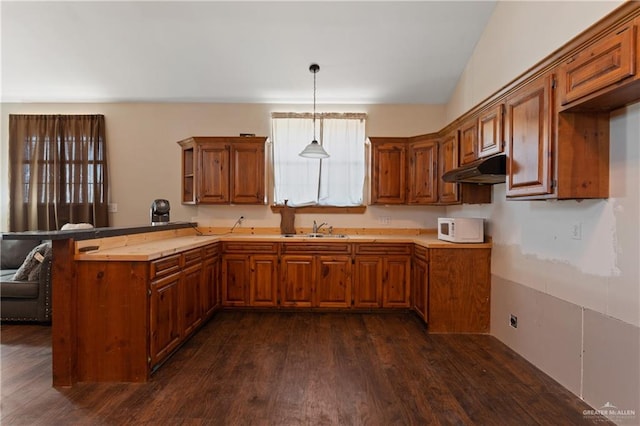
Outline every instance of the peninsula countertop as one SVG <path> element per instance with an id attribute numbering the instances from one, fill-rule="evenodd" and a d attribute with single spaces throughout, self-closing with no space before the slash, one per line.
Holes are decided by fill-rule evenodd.
<path id="1" fill-rule="evenodd" d="M 325 234 L 321 237 L 312 237 L 305 234 L 298 234 L 291 236 L 275 234 L 239 234 L 227 233 L 214 235 L 187 235 L 115 247 L 101 245 L 99 240 L 93 245 L 91 240 L 80 246 L 75 256 L 75 260 L 88 261 L 148 261 L 197 248 L 213 243 L 238 241 L 257 242 L 296 243 L 303 242 L 307 244 L 334 243 L 342 242 L 353 243 L 391 243 L 416 244 L 428 248 L 450 248 L 454 249 L 471 248 L 492 248 L 491 242 L 479 243 L 452 243 L 438 240 L 435 233 L 429 233 L 413 235 L 391 234 L 345 234 Z"/>

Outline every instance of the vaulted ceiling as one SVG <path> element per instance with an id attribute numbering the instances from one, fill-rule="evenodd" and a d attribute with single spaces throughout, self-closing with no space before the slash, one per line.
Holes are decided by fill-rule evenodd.
<path id="1" fill-rule="evenodd" d="M 1 94 L 3 102 L 138 102 L 292 103 L 311 104 L 313 94 L 313 76 L 308 69 L 311 63 L 318 63 L 317 103 L 439 104 L 447 102 L 495 6 L 495 1 L 381 1 L 333 2 L 290 1 L 182 2 L 121 1 L 101 2 L 2 2 L 0 6 L 1 22 Z"/>

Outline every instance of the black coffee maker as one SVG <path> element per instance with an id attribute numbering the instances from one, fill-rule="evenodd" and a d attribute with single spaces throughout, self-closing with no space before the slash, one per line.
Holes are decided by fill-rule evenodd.
<path id="1" fill-rule="evenodd" d="M 152 226 L 159 225 L 168 224 L 170 220 L 170 205 L 168 200 L 164 199 L 157 199 L 152 202 L 150 209 L 150 218 Z"/>

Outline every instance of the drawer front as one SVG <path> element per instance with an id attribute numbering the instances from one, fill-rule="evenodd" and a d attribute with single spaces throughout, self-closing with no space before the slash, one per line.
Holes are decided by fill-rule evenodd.
<path id="1" fill-rule="evenodd" d="M 241 253 L 248 253 L 252 254 L 257 253 L 277 253 L 278 243 L 272 242 L 259 242 L 237 241 L 231 242 L 223 242 L 223 251 L 226 253 L 230 252 Z"/>
<path id="2" fill-rule="evenodd" d="M 428 261 L 429 257 L 428 256 L 428 252 L 427 248 L 423 247 L 424 246 L 415 245 L 414 250 L 414 257 L 425 261 Z"/>
<path id="3" fill-rule="evenodd" d="M 214 257 L 219 254 L 219 247 L 220 247 L 219 243 L 215 243 L 204 247 L 203 252 L 204 250 L 204 258 L 209 258 Z"/>
<path id="4" fill-rule="evenodd" d="M 202 261 L 202 252 L 203 252 L 201 248 L 197 248 L 199 249 L 195 249 L 187 251 L 183 253 L 184 259 L 184 266 L 187 267 L 192 265 L 201 263 Z"/>
<path id="5" fill-rule="evenodd" d="M 362 243 L 360 244 L 356 244 L 355 253 L 358 254 L 374 254 L 378 255 L 399 254 L 411 254 L 411 244 L 396 244 L 374 243 Z"/>
<path id="6" fill-rule="evenodd" d="M 282 246 L 282 253 L 293 254 L 297 253 L 314 254 L 326 253 L 337 254 L 351 254 L 351 244 L 347 243 L 326 243 L 306 242 L 304 243 L 284 243 Z"/>
<path id="7" fill-rule="evenodd" d="M 150 278 L 153 279 L 159 277 L 166 276 L 175 273 L 179 272 L 181 270 L 180 263 L 181 254 L 177 254 L 158 259 L 151 262 L 150 273 Z"/>
<path id="8" fill-rule="evenodd" d="M 636 26 L 629 24 L 584 50 L 571 58 L 561 66 L 559 74 L 560 78 L 560 98 L 563 105 L 619 82 L 628 77 L 635 75 L 636 53 L 635 47 L 636 41 Z"/>

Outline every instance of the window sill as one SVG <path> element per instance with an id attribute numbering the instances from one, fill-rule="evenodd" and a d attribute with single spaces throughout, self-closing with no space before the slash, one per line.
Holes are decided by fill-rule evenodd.
<path id="1" fill-rule="evenodd" d="M 360 206 L 341 207 L 333 206 L 313 206 L 295 207 L 295 214 L 318 213 L 353 214 L 363 214 L 366 210 L 365 204 Z M 277 213 L 281 211 L 284 206 L 280 205 L 271 205 L 270 207 L 272 212 Z"/>

